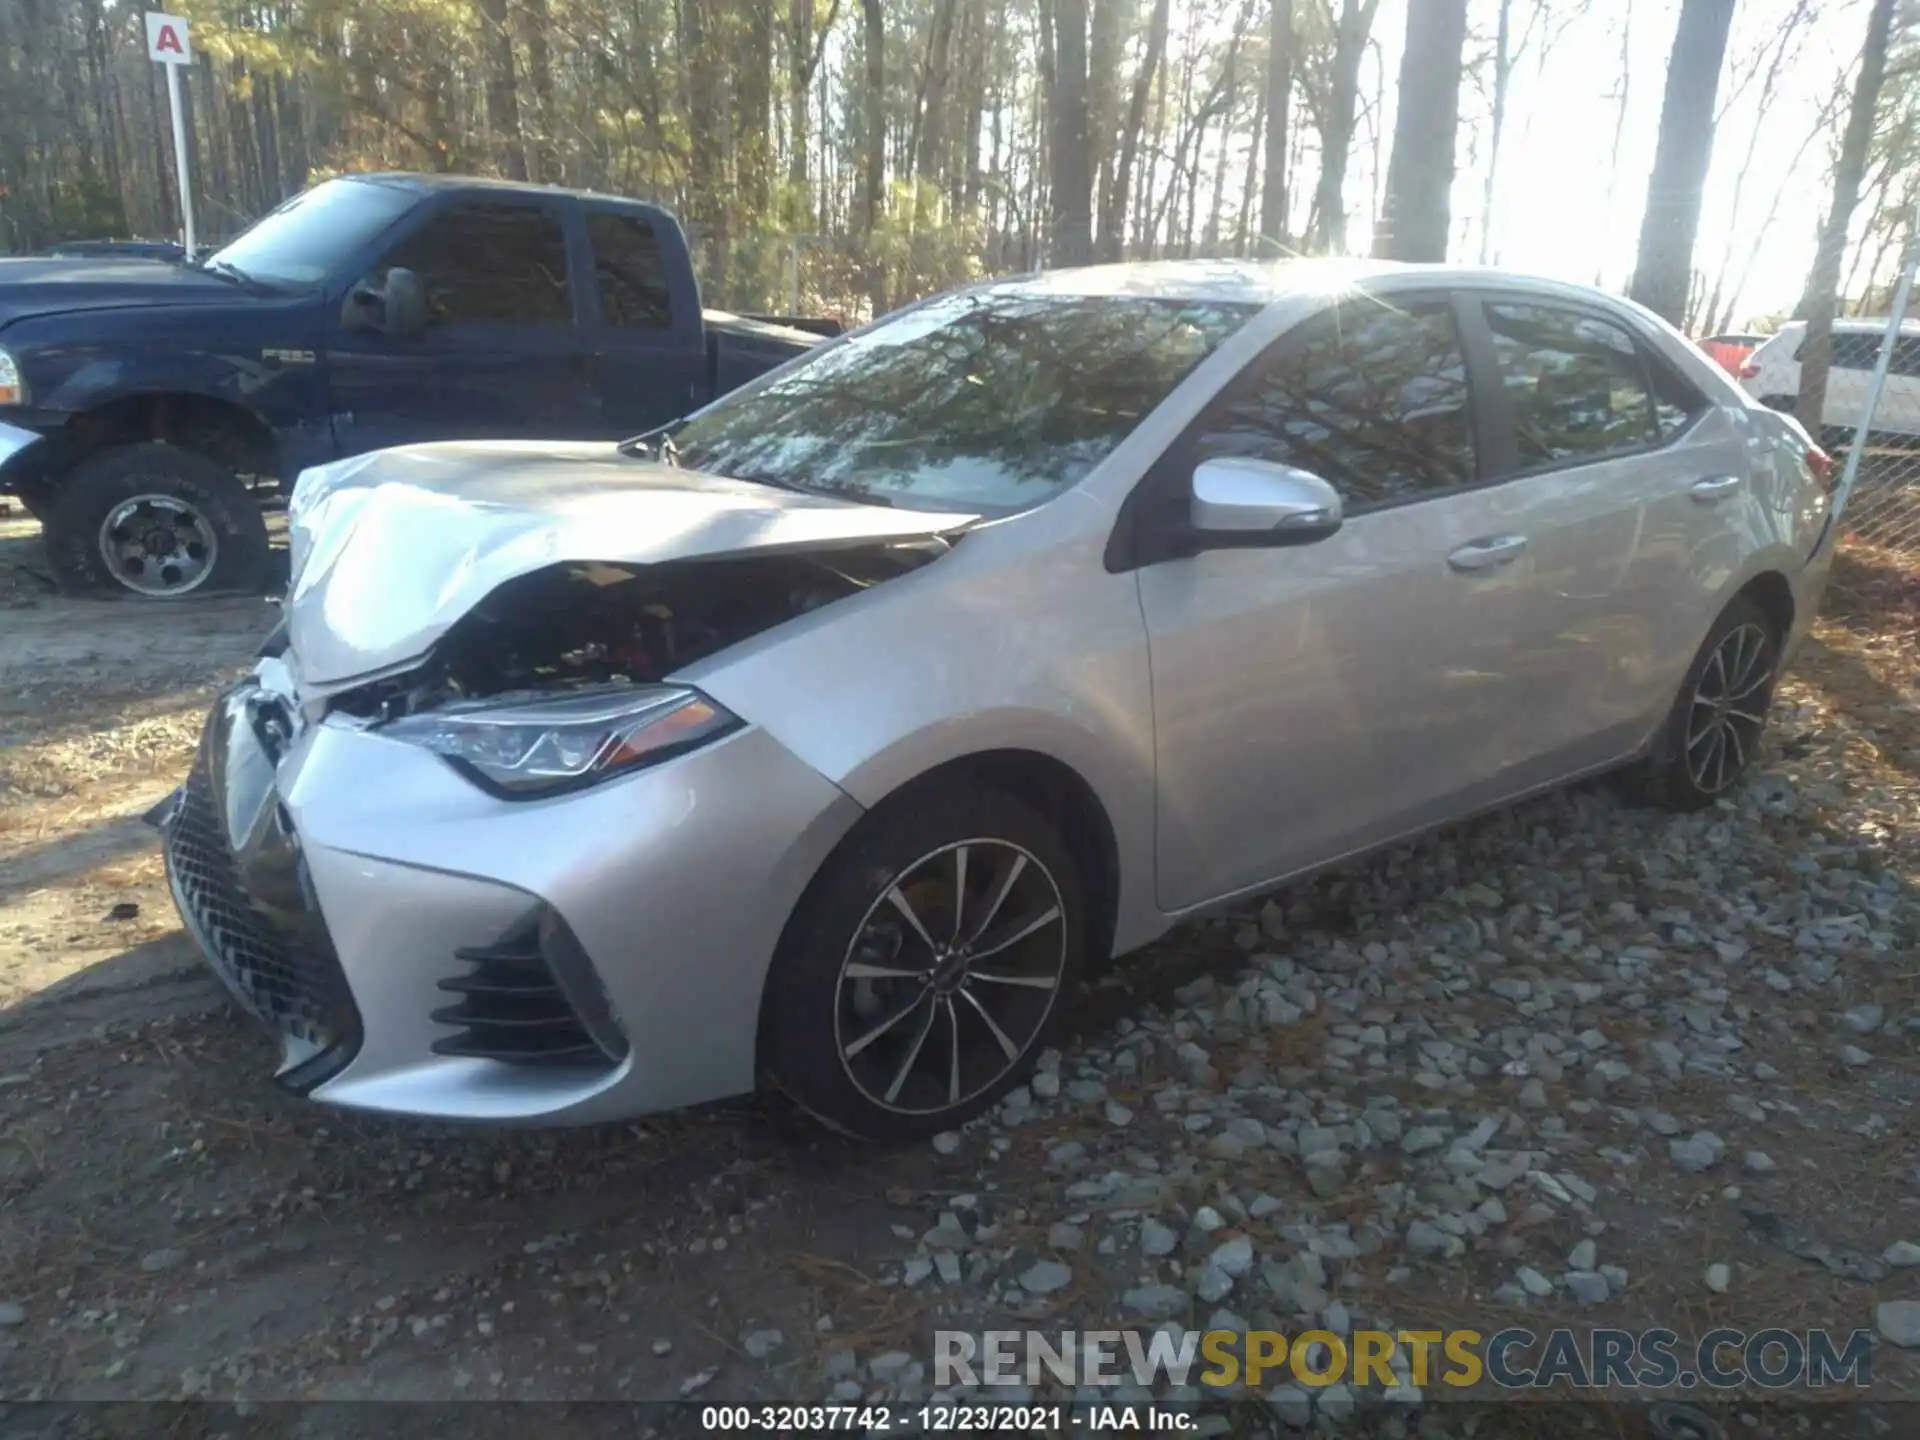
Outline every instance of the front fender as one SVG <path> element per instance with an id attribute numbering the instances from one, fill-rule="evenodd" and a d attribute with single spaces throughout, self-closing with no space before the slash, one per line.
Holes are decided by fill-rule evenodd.
<path id="1" fill-rule="evenodd" d="M 141 395 L 185 395 L 220 402 L 246 410 L 278 437 L 284 480 L 309 464 L 332 458 L 322 328 L 312 304 L 287 302 L 239 312 L 128 309 L 103 316 L 38 317 L 8 329 L 10 345 L 20 359 L 37 409 L 75 417 Z"/>

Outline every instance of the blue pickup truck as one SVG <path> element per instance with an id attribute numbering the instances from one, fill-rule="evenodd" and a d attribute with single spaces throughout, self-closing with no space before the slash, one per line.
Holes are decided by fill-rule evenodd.
<path id="1" fill-rule="evenodd" d="M 654 206 L 601 195 L 458 177 L 383 174 L 336 178 L 299 194 L 199 264 L 123 258 L 0 259 L 0 487 L 39 517 L 55 572 L 67 588 L 163 598 L 252 588 L 264 583 L 269 543 L 260 503 L 286 491 L 306 466 L 369 450 L 420 441 L 484 438 L 618 439 L 666 422 L 803 351 L 837 326 L 703 311 L 686 239 L 674 216 Z"/>

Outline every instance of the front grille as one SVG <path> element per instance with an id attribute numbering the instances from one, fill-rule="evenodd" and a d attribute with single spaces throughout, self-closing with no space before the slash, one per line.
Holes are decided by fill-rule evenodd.
<path id="1" fill-rule="evenodd" d="M 224 832 L 204 751 L 195 762 L 166 827 L 165 856 L 175 895 L 209 959 L 240 1003 L 261 1022 L 315 1050 L 333 1053 L 342 1065 L 357 1045 L 360 1027 L 347 982 L 308 904 L 305 916 L 275 919 L 249 898 Z M 301 866 L 285 814 L 279 818 L 278 856 L 272 857 L 291 867 Z M 305 935 L 285 921 L 303 917 L 309 928 Z"/>
<path id="2" fill-rule="evenodd" d="M 439 980 L 437 988 L 459 997 L 457 1003 L 432 1011 L 432 1020 L 459 1028 L 459 1033 L 436 1041 L 431 1048 L 442 1055 L 477 1057 L 519 1064 L 548 1064 L 608 1068 L 626 1055 L 626 1044 L 586 956 L 557 913 L 543 906 L 522 919 L 491 945 L 455 949 L 455 957 L 472 967 L 468 972 Z"/>

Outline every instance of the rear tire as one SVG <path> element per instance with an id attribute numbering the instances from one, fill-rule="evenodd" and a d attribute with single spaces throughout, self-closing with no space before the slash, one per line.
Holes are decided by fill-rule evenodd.
<path id="1" fill-rule="evenodd" d="M 166 443 L 143 443 L 106 449 L 80 462 L 58 482 L 42 518 L 48 552 L 62 586 L 70 591 L 167 600 L 234 592 L 259 593 L 266 575 L 268 538 L 262 514 L 238 476 L 202 454 Z"/>
<path id="2" fill-rule="evenodd" d="M 835 1130 L 874 1141 L 902 1141 L 953 1128 L 986 1110 L 1021 1080 L 1052 1033 L 1081 967 L 1088 926 L 1081 881 L 1069 849 L 1042 817 L 1022 801 L 1001 792 L 953 787 L 897 796 L 865 817 L 823 866 L 787 924 L 770 973 L 760 1019 L 764 1074 L 798 1106 Z"/>
<path id="3" fill-rule="evenodd" d="M 1704 809 L 1732 790 L 1752 764 L 1762 739 L 1777 678 L 1781 639 L 1766 612 L 1752 600 L 1738 595 L 1718 618 L 1688 671 L 1652 751 L 1624 776 L 1631 794 L 1645 803 L 1684 813 Z"/>

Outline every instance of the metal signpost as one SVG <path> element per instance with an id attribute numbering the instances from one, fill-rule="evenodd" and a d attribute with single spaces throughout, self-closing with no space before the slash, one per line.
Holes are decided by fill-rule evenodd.
<path id="1" fill-rule="evenodd" d="M 191 64 L 188 21 L 183 17 L 156 12 L 145 12 L 145 22 L 149 59 L 165 66 L 174 145 L 185 251 L 189 263 L 196 257 L 196 238 L 192 204 L 187 140 L 180 84 L 180 67 Z"/>

